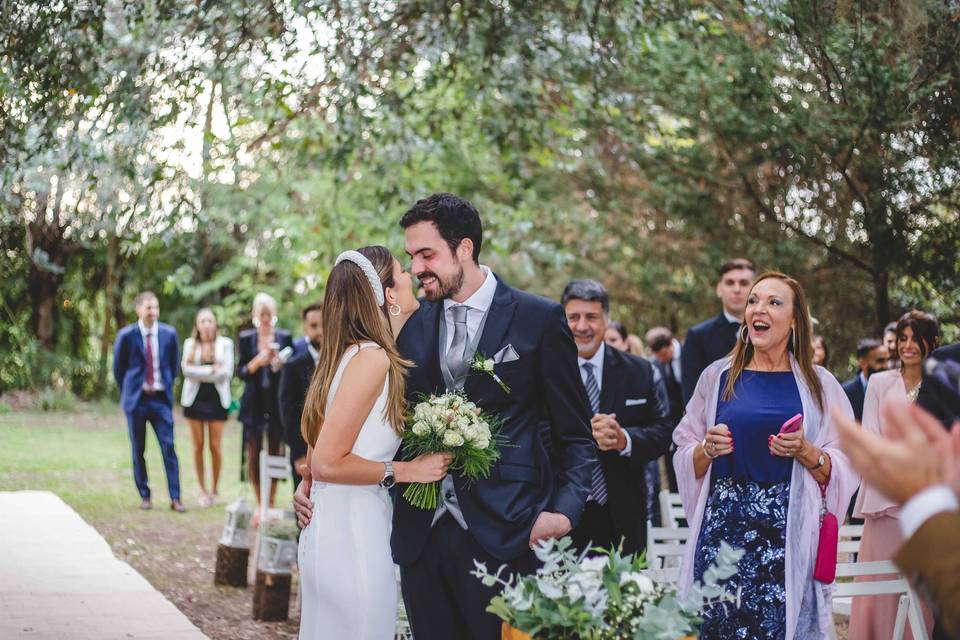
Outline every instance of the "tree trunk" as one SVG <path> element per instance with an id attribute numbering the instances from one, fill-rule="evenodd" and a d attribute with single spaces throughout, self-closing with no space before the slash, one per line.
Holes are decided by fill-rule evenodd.
<path id="1" fill-rule="evenodd" d="M 32 306 L 30 328 L 44 348 L 52 350 L 55 345 L 59 290 L 63 280 L 64 267 L 68 252 L 58 231 L 39 221 L 28 226 L 28 249 L 31 259 L 28 277 L 28 290 Z M 45 255 L 44 259 L 39 259 L 39 255 Z"/>
<path id="2" fill-rule="evenodd" d="M 883 329 L 889 321 L 890 317 L 889 284 L 889 273 L 885 269 L 874 271 L 872 276 L 874 291 L 875 318 L 877 323 L 878 335 L 882 335 Z"/>
<path id="3" fill-rule="evenodd" d="M 97 381 L 97 394 L 101 395 L 106 391 L 108 372 L 108 362 L 115 331 L 110 330 L 115 317 L 117 290 L 117 259 L 119 251 L 119 238 L 114 232 L 110 237 L 107 248 L 107 256 L 104 280 L 104 304 L 98 376 Z"/>

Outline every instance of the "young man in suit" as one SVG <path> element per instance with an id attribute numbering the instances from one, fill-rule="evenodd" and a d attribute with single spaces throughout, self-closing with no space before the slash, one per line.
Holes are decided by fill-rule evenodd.
<path id="1" fill-rule="evenodd" d="M 134 480 L 141 498 L 140 509 L 150 509 L 152 505 L 144 456 L 147 421 L 151 424 L 160 446 L 166 473 L 171 509 L 178 512 L 185 511 L 180 498 L 179 467 L 174 445 L 173 400 L 173 385 L 179 371 L 179 342 L 175 328 L 159 322 L 159 303 L 155 293 L 144 291 L 137 295 L 134 301 L 138 322 L 125 327 L 118 332 L 114 347 L 113 373 L 121 392 L 121 405 L 127 417 L 129 435 L 131 443 Z"/>
<path id="2" fill-rule="evenodd" d="M 889 357 L 889 353 L 885 344 L 878 339 L 863 339 L 858 342 L 856 353 L 859 371 L 855 377 L 843 383 L 842 386 L 853 408 L 854 414 L 858 421 L 862 420 L 863 408 L 867 383 L 870 376 L 874 373 L 886 370 Z"/>
<path id="3" fill-rule="evenodd" d="M 510 287 L 479 261 L 483 229 L 476 207 L 458 196 L 440 193 L 418 201 L 401 219 L 412 272 L 420 280 L 423 296 L 419 310 L 406 323 L 397 341 L 401 354 L 415 364 L 408 371 L 407 400 L 414 404 L 424 394 L 461 390 L 484 411 L 501 418 L 504 447 L 489 477 L 469 483 L 455 471 L 442 481 L 439 507 L 434 511 L 414 508 L 403 498 L 404 484 L 395 488 L 391 547 L 395 561 L 400 567 L 404 602 L 416 640 L 448 640 L 452 638 L 498 639 L 502 622 L 486 610 L 495 592 L 471 575 L 475 560 L 496 568 L 506 564 L 508 573 L 532 573 L 537 561 L 530 548 L 540 540 L 564 536 L 579 522 L 590 487 L 597 453 L 590 432 L 590 410 L 577 369 L 576 349 L 560 304 Z M 509 389 L 509 394 L 487 373 L 474 371 L 470 365 L 476 354 L 494 360 L 494 372 Z M 308 522 L 311 511 L 306 480 L 298 488 L 295 498 L 300 523 Z M 540 437 L 540 427 L 549 424 L 555 456 L 552 460 Z"/>
<path id="4" fill-rule="evenodd" d="M 607 291 L 599 282 L 592 280 L 573 280 L 566 287 L 560 300 L 577 347 L 580 378 L 591 406 L 592 435 L 598 450 L 600 480 L 588 498 L 582 519 L 571 535 L 580 550 L 595 546 L 609 548 L 623 543 L 625 553 L 638 553 L 646 548 L 646 526 L 648 511 L 645 471 L 647 464 L 665 454 L 671 441 L 672 429 L 656 389 L 653 366 L 648 361 L 607 346 L 603 340 L 609 320 L 609 301 Z"/>
<path id="5" fill-rule="evenodd" d="M 736 342 L 745 311 L 747 298 L 755 276 L 755 269 L 752 262 L 742 258 L 729 261 L 720 267 L 716 293 L 722 304 L 722 314 L 696 325 L 688 330 L 681 352 L 681 372 L 684 406 L 689 402 L 701 374 L 708 365 L 728 354 Z"/>
<path id="6" fill-rule="evenodd" d="M 279 393 L 279 404 L 286 442 L 288 446 L 293 478 L 295 488 L 300 478 L 300 467 L 306 463 L 307 446 L 301 434 L 301 419 L 307 391 L 319 357 L 318 351 L 322 334 L 322 303 L 318 302 L 306 307 L 302 312 L 304 336 L 306 346 L 303 352 L 292 357 L 281 370 Z"/>

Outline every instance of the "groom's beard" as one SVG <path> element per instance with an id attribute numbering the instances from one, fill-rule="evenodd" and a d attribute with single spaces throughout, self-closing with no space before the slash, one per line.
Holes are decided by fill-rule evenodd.
<path id="1" fill-rule="evenodd" d="M 463 286 L 464 276 L 463 268 L 459 267 L 457 272 L 448 279 L 444 279 L 432 272 L 424 272 L 418 275 L 418 279 L 422 280 L 431 277 L 435 279 L 436 285 L 435 289 L 431 290 L 424 289 L 424 295 L 428 301 L 435 302 L 449 298 L 458 293 Z"/>

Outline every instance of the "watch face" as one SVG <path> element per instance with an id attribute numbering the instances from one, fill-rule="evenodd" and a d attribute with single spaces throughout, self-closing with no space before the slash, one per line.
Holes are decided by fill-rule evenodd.
<path id="1" fill-rule="evenodd" d="M 388 475 L 380 482 L 381 486 L 388 489 L 394 486 L 396 481 L 394 475 Z"/>

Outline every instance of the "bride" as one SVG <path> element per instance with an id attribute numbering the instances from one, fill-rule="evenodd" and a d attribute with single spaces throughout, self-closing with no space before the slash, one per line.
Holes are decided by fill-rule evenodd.
<path id="1" fill-rule="evenodd" d="M 302 592 L 300 639 L 351 638 L 362 640 L 389 640 L 394 638 L 397 606 L 397 587 L 390 547 L 392 505 L 388 489 L 397 482 L 430 482 L 442 479 L 451 460 L 447 454 L 428 454 L 406 462 L 394 461 L 404 423 L 405 361 L 401 359 L 394 342 L 404 323 L 418 308 L 410 276 L 384 246 L 372 246 L 342 253 L 327 278 L 322 316 L 323 334 L 319 360 L 308 391 L 301 425 L 314 481 L 310 492 L 314 515 L 300 536 L 298 557 Z"/>

